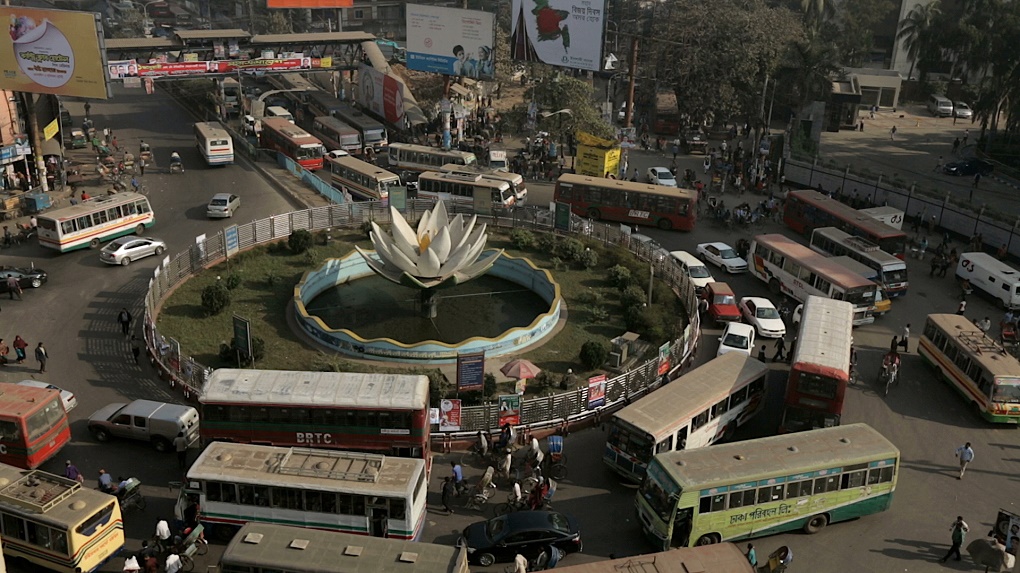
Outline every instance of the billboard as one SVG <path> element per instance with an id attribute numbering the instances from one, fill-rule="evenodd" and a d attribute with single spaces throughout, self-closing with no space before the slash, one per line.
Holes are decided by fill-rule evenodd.
<path id="1" fill-rule="evenodd" d="M 90 12 L 67 11 L 7 6 L 1 6 L 0 11 L 4 20 L 9 22 L 10 43 L 5 41 L 0 49 L 1 88 L 18 91 L 100 99 L 106 99 L 108 94 L 104 71 L 104 52 L 100 44 L 102 34 L 97 15 Z"/>
<path id="2" fill-rule="evenodd" d="M 398 78 L 375 69 L 369 65 L 362 64 L 359 69 L 358 88 L 356 92 L 356 100 L 362 107 L 383 118 L 389 123 L 395 125 L 403 126 L 404 106 L 403 90 L 406 89 L 403 83 Z"/>
<path id="3" fill-rule="evenodd" d="M 407 46 L 407 68 L 414 70 L 483 79 L 492 79 L 494 75 L 494 14 L 479 11 L 409 4 L 406 7 Z"/>
<path id="4" fill-rule="evenodd" d="M 133 77 L 148 77 L 155 78 L 173 76 L 185 76 L 213 74 L 224 74 L 242 72 L 275 71 L 328 69 L 332 67 L 332 58 L 293 57 L 295 58 L 264 58 L 245 60 L 223 60 L 170 62 L 155 60 L 145 63 L 139 63 L 135 60 L 118 60 L 109 62 L 106 67 L 110 79 L 123 79 Z"/>
<path id="5" fill-rule="evenodd" d="M 267 0 L 267 8 L 288 8 L 311 9 L 332 9 L 353 7 L 353 0 Z"/>
<path id="6" fill-rule="evenodd" d="M 528 61 L 539 61 L 553 65 L 593 71 L 600 71 L 605 19 L 605 0 L 512 0 L 512 13 L 510 46 L 511 58 Z"/>

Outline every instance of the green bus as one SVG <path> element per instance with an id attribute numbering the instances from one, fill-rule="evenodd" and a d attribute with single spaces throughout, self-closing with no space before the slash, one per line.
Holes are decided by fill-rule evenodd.
<path id="1" fill-rule="evenodd" d="M 636 499 L 636 508 L 644 533 L 654 545 L 662 550 L 675 546 L 703 545 L 758 537 L 798 529 L 814 534 L 829 524 L 883 511 L 890 507 L 897 476 L 900 455 L 898 448 L 867 424 L 852 424 L 735 443 L 659 454 L 653 458 Z"/>

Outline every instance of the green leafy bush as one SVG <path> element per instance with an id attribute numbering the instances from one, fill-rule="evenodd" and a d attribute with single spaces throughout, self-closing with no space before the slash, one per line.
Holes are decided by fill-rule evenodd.
<path id="1" fill-rule="evenodd" d="M 621 265 L 618 264 L 608 269 L 608 279 L 610 284 L 621 290 L 625 289 L 630 285 L 632 276 L 629 269 Z"/>
<path id="2" fill-rule="evenodd" d="M 583 365 L 589 370 L 593 370 L 601 367 L 607 359 L 609 354 L 609 350 L 605 344 L 595 341 L 588 341 L 583 344 L 580 351 L 579 357 Z"/>
<path id="3" fill-rule="evenodd" d="M 625 310 L 634 307 L 640 308 L 647 300 L 646 292 L 639 285 L 629 285 L 621 294 L 621 303 Z"/>
<path id="4" fill-rule="evenodd" d="M 305 252 L 313 246 L 314 239 L 311 233 L 308 230 L 300 229 L 293 232 L 288 238 L 287 242 L 289 250 L 295 254 L 300 254 Z"/>
<path id="5" fill-rule="evenodd" d="M 534 234 L 530 231 L 525 229 L 513 229 L 510 234 L 510 240 L 514 247 L 520 250 L 529 250 L 535 247 L 536 241 Z"/>
<path id="6" fill-rule="evenodd" d="M 233 272 L 228 275 L 224 281 L 225 286 L 229 290 L 233 290 L 240 286 L 242 279 L 240 273 L 236 272 Z"/>
<path id="7" fill-rule="evenodd" d="M 219 357 L 222 361 L 234 364 L 238 364 L 242 367 L 248 366 L 252 364 L 252 356 L 249 356 L 246 348 L 241 349 L 239 353 L 234 341 L 233 339 L 228 343 L 220 343 Z M 252 352 L 256 362 L 260 361 L 264 358 L 266 345 L 264 339 L 257 337 L 252 337 Z"/>
<path id="8" fill-rule="evenodd" d="M 582 253 L 578 260 L 583 267 L 590 270 L 598 266 L 599 258 L 598 253 L 594 250 L 588 249 Z"/>
<path id="9" fill-rule="evenodd" d="M 585 245 L 577 239 L 570 238 L 559 242 L 557 251 L 557 255 L 568 261 L 579 261 L 585 250 Z"/>
<path id="10" fill-rule="evenodd" d="M 210 315 L 218 314 L 226 308 L 230 303 L 230 293 L 226 285 L 222 281 L 219 281 L 206 287 L 202 291 L 201 297 L 202 305 Z"/>
<path id="11" fill-rule="evenodd" d="M 540 233 L 537 240 L 538 250 L 543 253 L 550 255 L 556 254 L 559 241 L 556 236 L 550 233 Z"/>

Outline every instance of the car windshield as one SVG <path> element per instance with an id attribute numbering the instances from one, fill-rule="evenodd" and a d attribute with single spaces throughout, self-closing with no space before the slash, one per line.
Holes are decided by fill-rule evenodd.
<path id="1" fill-rule="evenodd" d="M 713 304 L 718 305 L 731 305 L 735 304 L 735 299 L 733 295 L 716 295 L 713 299 Z"/>
<path id="2" fill-rule="evenodd" d="M 663 181 L 670 180 L 674 180 L 674 178 L 672 174 L 668 171 L 658 171 L 657 174 L 658 179 Z"/>
<path id="3" fill-rule="evenodd" d="M 748 337 L 738 334 L 730 333 L 726 334 L 722 342 L 723 345 L 738 348 L 744 349 L 748 348 Z"/>
<path id="4" fill-rule="evenodd" d="M 549 524 L 556 530 L 565 533 L 570 533 L 569 523 L 565 515 L 558 513 L 549 513 Z"/>
<path id="5" fill-rule="evenodd" d="M 728 248 L 726 249 L 720 249 L 720 257 L 723 259 L 728 259 L 739 258 L 733 249 Z"/>
<path id="6" fill-rule="evenodd" d="M 224 206 L 228 203 L 226 199 L 214 199 L 211 201 L 211 205 L 216 206 Z"/>
<path id="7" fill-rule="evenodd" d="M 711 276 L 709 272 L 706 267 L 700 266 L 690 266 L 689 271 L 690 277 L 695 278 L 710 278 Z"/>
<path id="8" fill-rule="evenodd" d="M 485 528 L 487 536 L 491 539 L 495 539 L 507 528 L 507 520 L 505 516 L 502 516 L 489 520 L 486 524 Z"/>
<path id="9" fill-rule="evenodd" d="M 780 317 L 776 309 L 771 307 L 760 307 L 755 311 L 755 316 L 760 319 L 776 319 L 780 318 Z"/>
<path id="10" fill-rule="evenodd" d="M 103 250 L 112 252 L 120 249 L 126 242 L 121 240 L 115 240 L 106 246 Z"/>

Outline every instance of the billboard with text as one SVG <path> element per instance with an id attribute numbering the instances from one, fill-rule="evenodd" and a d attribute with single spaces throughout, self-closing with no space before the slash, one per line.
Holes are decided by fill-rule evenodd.
<path id="1" fill-rule="evenodd" d="M 494 75 L 494 14 L 479 11 L 409 4 L 406 8 L 407 44 L 407 65 L 408 69 L 481 79 L 491 79 Z"/>
<path id="2" fill-rule="evenodd" d="M 600 71 L 605 19 L 605 0 L 512 0 L 511 43 L 511 58 L 528 61 L 539 61 L 552 65 L 594 71 Z"/>
<path id="3" fill-rule="evenodd" d="M 308 70 L 328 69 L 332 67 L 332 58 L 293 57 L 295 58 L 263 58 L 247 60 L 186 61 L 174 62 L 155 60 L 145 63 L 140 63 L 135 60 L 119 60 L 108 62 L 107 69 L 110 79 L 121 79 L 135 77 L 199 76 L 209 74 L 228 74 L 242 72 Z"/>
<path id="4" fill-rule="evenodd" d="M 104 51 L 101 45 L 102 31 L 97 15 L 93 13 L 8 6 L 0 6 L 0 13 L 5 21 L 9 22 L 9 40 L 0 45 L 0 88 L 18 91 L 100 99 L 107 99 L 108 93 L 104 68 Z"/>
<path id="5" fill-rule="evenodd" d="M 389 123 L 395 125 L 402 125 L 404 114 L 403 90 L 406 86 L 397 78 L 379 71 L 368 65 L 362 64 L 359 69 L 358 89 L 356 93 L 356 100 L 362 107 L 383 118 Z"/>
<path id="6" fill-rule="evenodd" d="M 267 8 L 302 9 L 333 9 L 353 7 L 354 3 L 353 0 L 267 0 Z"/>

